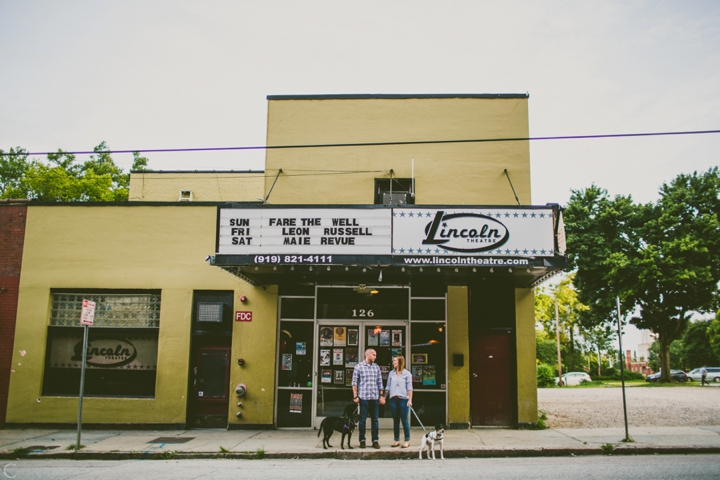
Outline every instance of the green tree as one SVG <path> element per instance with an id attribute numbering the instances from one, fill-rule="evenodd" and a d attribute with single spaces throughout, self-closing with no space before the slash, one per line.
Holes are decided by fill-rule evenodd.
<path id="1" fill-rule="evenodd" d="M 712 320 L 703 320 L 701 321 L 691 322 L 681 338 L 681 355 L 683 368 L 687 370 L 705 365 L 720 365 L 720 358 L 715 352 L 710 343 L 709 330 Z"/>
<path id="2" fill-rule="evenodd" d="M 28 165 L 27 158 L 28 156 L 26 151 L 20 147 L 12 148 L 7 153 L 0 149 L 0 198 L 12 198 L 5 193 L 12 191 L 18 188 L 26 170 Z"/>
<path id="3" fill-rule="evenodd" d="M 703 174 L 680 175 L 660 188 L 660 199 L 654 204 L 635 204 L 630 197 L 618 196 L 611 200 L 605 191 L 593 186 L 587 190 L 574 192 L 565 214 L 570 261 L 577 270 L 577 285 L 580 301 L 590 307 L 580 321 L 592 325 L 614 323 L 615 296 L 620 297 L 625 312 L 639 309 L 640 315 L 630 320 L 639 327 L 652 330 L 658 335 L 662 381 L 670 382 L 670 344 L 681 336 L 693 314 L 715 308 L 718 302 L 717 284 L 720 279 L 720 224 L 718 217 L 720 202 L 720 176 L 716 167 Z"/>
<path id="4" fill-rule="evenodd" d="M 544 363 L 550 365 L 555 365 L 557 361 L 557 348 L 555 339 L 551 339 L 545 330 L 539 329 L 541 330 L 536 330 L 536 358 L 538 362 Z"/>
<path id="5" fill-rule="evenodd" d="M 0 198 L 26 198 L 44 201 L 66 202 L 73 201 L 103 202 L 110 201 L 128 201 L 130 175 L 115 164 L 104 141 L 94 148 L 95 154 L 83 163 L 77 163 L 74 155 L 61 150 L 47 155 L 47 162 L 29 160 L 26 151 L 20 148 L 12 149 L 6 154 L 0 150 Z M 148 159 L 134 152 L 133 170 L 147 170 Z"/>
<path id="6" fill-rule="evenodd" d="M 670 369 L 684 369 L 682 358 L 683 345 L 681 339 L 672 341 L 669 347 L 670 357 Z M 662 367 L 660 354 L 661 348 L 660 344 L 657 340 L 650 346 L 649 353 L 648 364 L 651 369 L 656 372 L 660 371 Z"/>
<path id="7" fill-rule="evenodd" d="M 720 310 L 718 310 L 715 319 L 711 321 L 707 331 L 708 341 L 715 356 L 720 359 Z"/>
<path id="8" fill-rule="evenodd" d="M 616 336 L 616 332 L 611 325 L 597 325 L 593 327 L 584 329 L 582 333 L 589 350 L 597 354 L 597 376 L 602 377 L 602 352 L 607 352 L 609 351 Z"/>
<path id="9" fill-rule="evenodd" d="M 560 325 L 560 340 L 566 353 L 563 357 L 565 363 L 570 370 L 576 370 L 577 365 L 581 362 L 581 353 L 577 347 L 574 333 L 577 325 L 580 312 L 588 308 L 578 301 L 577 293 L 573 285 L 574 274 L 568 275 L 549 291 L 543 288 L 535 294 L 535 320 L 541 323 L 549 338 L 556 342 L 557 325 L 555 311 L 555 300 L 558 304 L 558 317 Z M 555 348 L 555 361 L 547 363 L 553 364 L 557 362 L 557 348 Z"/>

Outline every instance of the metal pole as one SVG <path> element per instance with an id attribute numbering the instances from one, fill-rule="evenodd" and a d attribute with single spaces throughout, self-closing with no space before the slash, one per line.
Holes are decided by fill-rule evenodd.
<path id="1" fill-rule="evenodd" d="M 89 327 L 86 323 L 83 327 L 84 328 L 83 347 L 81 373 L 79 394 L 78 411 L 76 446 L 75 450 L 76 452 L 80 450 L 82 418 L 82 412 L 86 366 L 87 348 Z"/>
<path id="2" fill-rule="evenodd" d="M 617 309 L 618 335 L 620 354 L 619 355 L 621 374 L 621 378 L 623 401 L 624 416 L 625 428 L 625 433 L 626 433 L 624 441 L 629 442 L 630 440 L 628 429 L 627 411 L 626 402 L 625 388 L 624 367 L 623 352 L 622 341 L 621 318 L 621 314 L 620 303 L 619 297 L 616 297 Z"/>
<path id="3" fill-rule="evenodd" d="M 555 300 L 556 325 L 556 338 L 557 348 L 558 364 L 559 380 L 558 382 L 559 386 L 563 386 L 562 377 L 561 352 L 560 339 L 559 313 L 558 301 L 556 297 Z"/>

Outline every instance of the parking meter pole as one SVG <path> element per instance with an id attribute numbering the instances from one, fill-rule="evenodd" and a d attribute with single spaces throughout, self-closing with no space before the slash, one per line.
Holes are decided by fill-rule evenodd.
<path id="1" fill-rule="evenodd" d="M 626 406 L 625 383 L 624 372 L 625 362 L 623 356 L 622 338 L 621 317 L 620 301 L 619 297 L 616 297 L 617 309 L 618 334 L 619 344 L 619 357 L 621 373 L 621 379 L 623 402 L 625 429 L 626 436 L 624 441 L 629 442 L 630 440 L 628 429 L 627 410 Z"/>
<path id="2" fill-rule="evenodd" d="M 80 384 L 79 394 L 78 411 L 76 446 L 75 450 L 76 452 L 80 450 L 82 418 L 82 412 L 84 389 L 87 353 L 88 333 L 89 326 L 86 323 L 83 327 L 84 333 L 83 339 L 82 360 Z"/>

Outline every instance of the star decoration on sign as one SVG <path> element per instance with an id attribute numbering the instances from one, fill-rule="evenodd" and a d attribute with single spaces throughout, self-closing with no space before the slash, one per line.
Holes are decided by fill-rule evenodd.
<path id="1" fill-rule="evenodd" d="M 504 218 L 508 218 L 510 217 L 510 213 L 506 212 L 504 216 L 506 217 Z"/>
<path id="2" fill-rule="evenodd" d="M 405 217 L 405 213 L 403 212 L 401 212 L 400 215 L 400 217 Z"/>
<path id="3" fill-rule="evenodd" d="M 429 212 L 427 212 L 425 216 L 428 218 L 431 218 L 432 216 L 433 215 Z"/>
<path id="4" fill-rule="evenodd" d="M 513 218 L 518 218 L 519 216 L 520 215 L 516 212 L 513 214 Z"/>
<path id="5" fill-rule="evenodd" d="M 522 216 L 522 218 L 527 218 L 527 213 L 523 213 Z"/>
<path id="6" fill-rule="evenodd" d="M 536 218 L 536 214 L 534 212 L 531 214 L 531 218 Z"/>
<path id="7" fill-rule="evenodd" d="M 409 212 L 408 216 L 411 218 L 415 217 L 414 216 L 414 214 L 411 210 L 411 212 Z"/>

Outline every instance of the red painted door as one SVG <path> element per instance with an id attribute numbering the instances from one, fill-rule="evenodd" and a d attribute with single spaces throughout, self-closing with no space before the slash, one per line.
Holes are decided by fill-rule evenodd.
<path id="1" fill-rule="evenodd" d="M 192 426 L 225 426 L 227 422 L 229 399 L 229 383 L 230 347 L 201 345 L 195 348 L 193 371 L 193 383 L 192 387 L 193 396 L 191 400 L 190 411 L 193 418 L 190 422 Z"/>
<path id="2" fill-rule="evenodd" d="M 472 426 L 510 426 L 514 424 L 516 407 L 514 361 L 512 345 L 513 336 L 510 331 L 475 332 L 471 340 L 470 366 L 471 374 L 471 410 Z"/>

